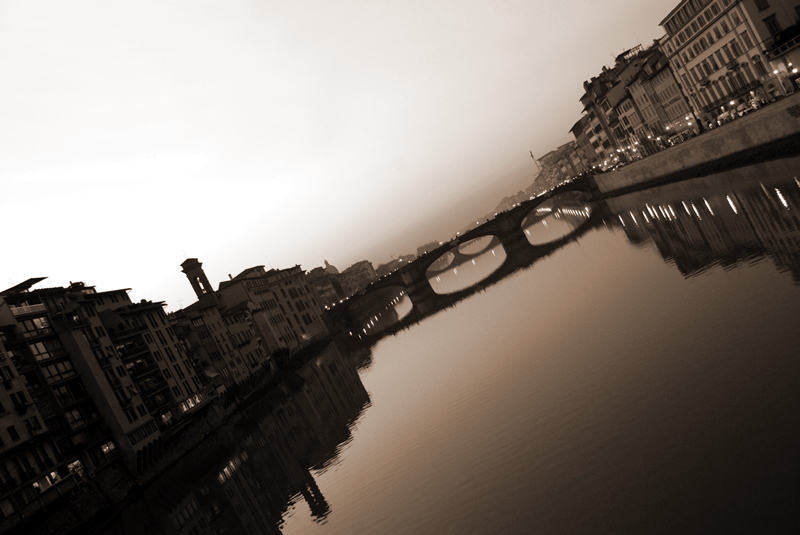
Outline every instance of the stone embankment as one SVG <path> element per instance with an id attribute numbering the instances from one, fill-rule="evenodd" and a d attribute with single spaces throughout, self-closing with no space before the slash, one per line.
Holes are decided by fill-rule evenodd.
<path id="1" fill-rule="evenodd" d="M 800 91 L 788 97 L 661 152 L 628 165 L 616 171 L 594 175 L 593 180 L 601 194 L 616 194 L 649 185 L 680 178 L 684 173 L 686 178 L 756 161 L 800 151 Z"/>

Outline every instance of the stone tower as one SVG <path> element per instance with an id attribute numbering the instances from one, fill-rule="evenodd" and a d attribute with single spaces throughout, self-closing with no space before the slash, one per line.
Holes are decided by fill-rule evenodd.
<path id="1" fill-rule="evenodd" d="M 199 300 L 215 299 L 215 293 L 202 268 L 202 263 L 199 262 L 197 258 L 189 258 L 181 264 L 182 270 L 186 275 Z"/>

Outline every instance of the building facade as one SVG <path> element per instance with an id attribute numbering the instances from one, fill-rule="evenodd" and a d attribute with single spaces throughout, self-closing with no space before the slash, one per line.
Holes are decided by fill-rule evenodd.
<path id="1" fill-rule="evenodd" d="M 790 58 L 797 48 L 775 46 L 784 26 L 788 27 L 797 26 L 799 14 L 796 8 L 796 2 L 784 0 L 684 0 L 674 8 L 660 24 L 668 34 L 661 40 L 661 48 L 667 56 L 682 85 L 684 92 L 702 119 L 704 125 L 713 124 L 718 116 L 754 98 L 769 100 L 785 95 L 787 91 L 783 81 L 791 74 Z"/>
<path id="2" fill-rule="evenodd" d="M 33 289 L 44 278 L 33 278 L 0 293 L 0 372 L 4 383 L 0 392 L 0 510 L 4 519 L 24 518 L 120 459 L 134 473 L 146 470 L 160 458 L 163 441 L 176 423 L 208 401 L 205 383 L 166 320 L 162 303 L 131 303 L 126 290 L 101 292 L 79 281 L 64 287 Z"/>

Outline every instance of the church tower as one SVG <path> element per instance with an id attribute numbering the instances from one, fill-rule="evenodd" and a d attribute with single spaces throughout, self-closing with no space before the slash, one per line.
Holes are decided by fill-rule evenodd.
<path id="1" fill-rule="evenodd" d="M 214 300 L 216 300 L 215 293 L 202 268 L 202 263 L 199 262 L 197 258 L 189 258 L 181 264 L 182 270 L 186 275 L 199 300 L 207 301 L 212 295 Z"/>

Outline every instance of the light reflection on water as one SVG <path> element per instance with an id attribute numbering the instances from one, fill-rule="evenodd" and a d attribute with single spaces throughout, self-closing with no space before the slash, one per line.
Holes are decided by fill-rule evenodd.
<path id="1" fill-rule="evenodd" d="M 377 334 L 396 324 L 408 315 L 413 310 L 413 303 L 403 288 L 399 287 L 389 287 L 373 292 L 362 300 L 352 304 L 348 310 L 348 336 L 360 339 Z"/>
<path id="2" fill-rule="evenodd" d="M 463 243 L 458 246 L 458 251 L 463 254 L 470 255 L 475 255 L 484 251 L 492 245 L 495 240 L 494 236 L 481 236 L 483 237 L 476 238 Z"/>
<path id="3" fill-rule="evenodd" d="M 502 266 L 508 256 L 505 249 L 495 237 L 488 236 L 459 245 L 454 248 L 459 254 L 452 252 L 446 253 L 429 268 L 426 273 L 430 285 L 434 292 L 441 295 L 457 292 L 473 286 L 485 279 Z M 446 268 L 440 272 L 433 268 L 441 263 L 438 262 L 447 256 Z"/>
<path id="4" fill-rule="evenodd" d="M 569 235 L 573 232 L 590 217 L 594 207 L 594 203 L 587 200 L 586 194 L 578 192 L 568 192 L 549 199 L 536 207 L 522 222 L 522 228 L 530 245 L 542 245 L 550 243 Z"/>
<path id="5" fill-rule="evenodd" d="M 351 447 L 344 452 L 340 472 L 325 480 L 334 512 L 324 529 L 315 529 L 303 513 L 287 519 L 285 534 L 416 533 L 584 533 L 773 532 L 795 514 L 794 486 L 800 475 L 795 417 L 800 408 L 800 336 L 795 323 L 800 314 L 800 217 L 800 188 L 786 179 L 775 187 L 724 188 L 711 195 L 712 179 L 615 199 L 609 207 L 617 222 L 592 232 L 522 272 L 376 346 L 371 370 L 362 377 L 374 400 Z M 618 223 L 627 211 L 648 213 L 648 221 Z M 692 214 L 673 215 L 676 200 L 684 199 Z M 779 268 L 751 261 L 767 254 Z M 700 269 L 706 277 L 692 277 Z"/>
<path id="6" fill-rule="evenodd" d="M 176 533 L 175 520 L 189 510 L 186 532 L 281 533 L 287 535 L 493 533 L 774 533 L 794 519 L 800 463 L 796 423 L 800 407 L 800 330 L 800 184 L 792 177 L 799 161 L 785 168 L 756 166 L 750 175 L 733 173 L 661 187 L 610 200 L 602 208 L 609 218 L 600 228 L 492 286 L 368 349 L 335 350 L 311 361 L 265 403 L 255 405 L 147 491 L 150 500 L 131 508 L 114 533 Z M 394 287 L 373 302 L 399 311 L 412 304 Z M 135 529 L 143 517 L 159 528 Z M 356 309 L 376 322 L 373 307 Z M 235 460 L 229 481 L 218 477 Z"/>

